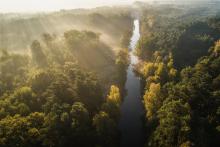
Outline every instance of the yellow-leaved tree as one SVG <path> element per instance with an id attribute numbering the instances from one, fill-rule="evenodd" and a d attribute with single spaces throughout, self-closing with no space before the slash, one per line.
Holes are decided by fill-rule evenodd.
<path id="1" fill-rule="evenodd" d="M 151 120 L 155 117 L 157 111 L 161 105 L 162 100 L 161 102 L 160 95 L 161 87 L 160 83 L 156 84 L 155 83 L 151 83 L 149 88 L 150 89 L 146 91 L 144 97 L 144 101 L 145 107 L 147 111 L 147 115 L 146 113 L 148 119 Z"/>
<path id="2" fill-rule="evenodd" d="M 107 103 L 109 101 L 114 102 L 118 104 L 122 103 L 121 102 L 121 100 L 120 91 L 118 87 L 114 85 L 112 85 L 110 89 L 110 90 L 109 94 L 107 98 Z"/>

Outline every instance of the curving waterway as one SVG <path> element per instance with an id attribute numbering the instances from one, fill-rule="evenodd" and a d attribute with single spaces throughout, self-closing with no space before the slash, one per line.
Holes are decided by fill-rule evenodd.
<path id="1" fill-rule="evenodd" d="M 137 18 L 134 22 L 133 35 L 132 35 L 129 47 L 130 52 L 130 56 L 131 62 L 127 70 L 127 79 L 125 87 L 127 92 L 126 96 L 123 101 L 121 108 L 121 118 L 119 124 L 119 128 L 121 132 L 121 138 L 120 147 L 143 147 L 144 145 L 143 141 L 144 139 L 143 123 L 142 118 L 141 120 L 144 111 L 141 96 L 141 89 L 140 80 L 135 74 L 133 71 L 133 65 L 137 63 L 138 62 L 138 58 L 133 54 L 133 52 L 138 41 L 140 37 L 140 34 L 139 21 Z"/>

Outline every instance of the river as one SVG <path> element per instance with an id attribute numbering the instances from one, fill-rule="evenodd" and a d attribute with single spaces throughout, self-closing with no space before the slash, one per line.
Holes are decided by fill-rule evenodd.
<path id="1" fill-rule="evenodd" d="M 138 41 L 140 37 L 139 21 L 137 18 L 135 21 L 134 19 L 134 24 L 133 35 L 132 35 L 129 47 L 130 52 L 130 56 L 131 62 L 127 70 L 127 80 L 125 86 L 127 93 L 123 101 L 121 108 L 121 118 L 119 124 L 119 128 L 121 132 L 121 138 L 120 147 L 143 147 L 144 145 L 144 137 L 143 122 L 141 118 L 142 118 L 144 110 L 142 101 L 141 96 L 141 87 L 140 80 L 135 74 L 133 71 L 133 65 L 137 63 L 138 62 L 138 58 L 133 54 L 133 52 Z"/>

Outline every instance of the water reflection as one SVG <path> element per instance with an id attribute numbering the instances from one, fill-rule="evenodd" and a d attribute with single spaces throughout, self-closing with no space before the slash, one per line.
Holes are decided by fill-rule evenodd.
<path id="1" fill-rule="evenodd" d="M 121 107 L 121 118 L 119 126 L 122 135 L 121 139 L 121 143 L 120 146 L 123 147 L 142 147 L 143 145 L 143 136 L 144 138 L 142 119 L 142 115 L 144 111 L 140 93 L 141 89 L 140 81 L 133 71 L 133 67 L 132 65 L 137 63 L 138 62 L 138 58 L 131 52 L 133 52 L 138 41 L 140 37 L 139 20 L 134 20 L 134 27 L 133 34 L 131 38 L 129 49 L 130 49 L 130 53 L 131 63 L 128 68 L 127 73 L 127 79 L 125 87 L 127 91 L 127 93 L 126 97 L 125 97 Z"/>

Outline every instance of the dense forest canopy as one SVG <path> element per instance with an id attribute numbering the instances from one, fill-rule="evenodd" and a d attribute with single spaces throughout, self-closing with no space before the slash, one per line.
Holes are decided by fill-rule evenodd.
<path id="1" fill-rule="evenodd" d="M 169 6 L 149 9 L 145 8 L 141 18 L 141 38 L 136 48 L 136 53 L 141 59 L 136 68 L 137 72 L 142 78 L 144 88 L 143 101 L 146 112 L 145 118 L 146 136 L 146 146 L 160 147 L 177 146 L 183 147 L 198 146 L 203 147 L 219 146 L 220 133 L 219 128 L 220 123 L 219 110 L 220 106 L 218 93 L 219 89 L 218 81 L 219 73 L 219 52 L 220 26 L 219 28 L 220 19 L 219 12 L 214 5 L 210 11 L 205 8 L 207 7 L 193 8 L 193 5 L 185 10 L 179 7 Z"/>
<path id="2" fill-rule="evenodd" d="M 29 14 L 0 14 L 0 147 L 70 147 L 74 146 L 87 147 L 119 147 L 122 135 L 119 129 L 119 122 L 121 118 L 121 108 L 128 92 L 126 88 L 126 82 L 129 78 L 130 74 L 127 69 L 131 67 L 142 86 L 138 91 L 141 95 L 141 104 L 144 108 L 143 116 L 139 121 L 143 124 L 144 140 L 145 147 L 220 147 L 220 18 L 220 2 L 170 3 L 156 2 L 150 3 L 136 2 L 132 5 L 123 6 L 103 7 L 88 9 L 61 10 L 56 12 Z M 133 52 L 138 58 L 137 64 L 133 65 L 131 61 L 133 55 L 130 47 L 134 20 L 138 20 L 140 24 L 140 38 Z"/>
<path id="3" fill-rule="evenodd" d="M 132 26 L 132 17 L 129 12 L 128 8 L 123 9 L 115 8 L 110 8 L 106 7 L 89 10 L 72 10 L 41 14 L 23 15 L 10 18 L 3 14 L 1 24 L 1 28 L 0 77 L 0 146 L 5 147 L 9 147 L 20 146 L 18 147 L 51 146 L 108 146 L 110 147 L 119 145 L 119 133 L 117 125 L 120 115 L 120 105 L 123 86 L 125 81 L 126 68 L 128 65 L 128 52 L 127 48 L 131 34 Z M 107 39 L 111 39 L 115 44 L 102 37 L 107 35 Z"/>
<path id="4" fill-rule="evenodd" d="M 107 83 L 103 83 L 99 77 L 94 73 L 89 72 L 84 67 L 80 61 L 82 52 L 88 52 L 93 49 L 92 54 L 94 59 L 99 58 L 96 62 L 101 64 L 100 57 L 109 57 L 110 53 L 105 56 L 101 49 L 103 45 L 99 40 L 98 34 L 92 32 L 72 30 L 64 33 L 65 38 L 63 44 L 68 44 L 56 49 L 55 43 L 63 43 L 54 41 L 52 36 L 48 34 L 43 35 L 45 46 L 41 45 L 41 42 L 35 40 L 31 45 L 31 56 L 15 54 L 2 50 L 0 58 L 0 84 L 1 88 L 0 93 L 0 131 L 0 145 L 3 146 L 68 146 L 93 146 L 97 145 L 110 146 L 116 146 L 118 142 L 117 122 L 119 118 L 119 107 L 121 100 L 119 87 L 115 86 L 111 86 L 109 94 L 105 97 Z M 124 62 L 115 64 L 111 57 L 106 64 L 111 64 L 114 68 L 121 67 Z M 86 38 L 87 44 L 82 43 L 83 38 Z M 99 68 L 90 66 L 90 68 Z M 110 80 L 109 77 L 104 79 Z M 76 43 L 73 47 L 72 43 Z M 79 58 L 74 58 L 75 55 Z M 101 67 L 102 71 L 105 68 Z"/>

